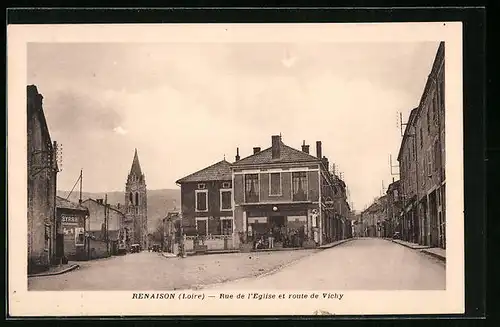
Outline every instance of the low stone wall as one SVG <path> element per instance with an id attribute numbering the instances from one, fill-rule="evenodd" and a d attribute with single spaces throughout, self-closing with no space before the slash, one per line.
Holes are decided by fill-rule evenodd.
<path id="1" fill-rule="evenodd" d="M 239 239 L 230 235 L 228 236 L 208 236 L 203 240 L 200 239 L 198 243 L 200 246 L 204 245 L 208 251 L 233 250 L 239 249 Z M 196 237 L 186 236 L 185 247 L 186 251 L 194 251 L 194 246 Z"/>
<path id="2" fill-rule="evenodd" d="M 95 240 L 90 239 L 89 246 L 90 250 L 89 253 L 90 255 L 89 260 L 102 258 L 109 257 L 110 253 L 108 253 L 108 249 L 105 241 Z M 111 244 L 109 250 L 111 252 Z"/>

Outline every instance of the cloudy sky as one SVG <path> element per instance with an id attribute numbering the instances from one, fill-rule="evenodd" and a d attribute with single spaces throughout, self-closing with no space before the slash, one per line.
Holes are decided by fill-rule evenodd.
<path id="1" fill-rule="evenodd" d="M 395 162 L 401 138 L 397 123 L 399 110 L 406 118 L 411 109 L 417 106 L 439 43 L 405 43 L 217 43 L 178 43 L 150 44 L 128 43 L 32 43 L 28 45 L 28 84 L 35 84 L 44 97 L 44 107 L 52 138 L 63 145 L 63 169 L 58 178 L 58 189 L 71 190 L 82 168 L 84 172 L 84 190 L 90 192 L 123 190 L 136 147 L 149 189 L 176 188 L 175 180 L 225 158 L 233 162 L 237 146 L 242 157 L 250 155 L 254 146 L 270 147 L 271 135 L 281 133 L 286 144 L 299 149 L 304 139 L 315 155 L 315 141 L 322 140 L 324 154 L 343 174 L 355 209 L 361 210 L 381 193 L 382 183 L 386 186 L 391 182 L 389 153 Z"/>

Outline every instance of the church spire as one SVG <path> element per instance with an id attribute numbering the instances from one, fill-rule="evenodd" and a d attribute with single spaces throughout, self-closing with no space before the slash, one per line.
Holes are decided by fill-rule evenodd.
<path id="1" fill-rule="evenodd" d="M 139 177 L 142 176 L 142 171 L 140 165 L 137 150 L 136 148 L 133 161 L 130 172 L 130 175 L 135 175 Z"/>

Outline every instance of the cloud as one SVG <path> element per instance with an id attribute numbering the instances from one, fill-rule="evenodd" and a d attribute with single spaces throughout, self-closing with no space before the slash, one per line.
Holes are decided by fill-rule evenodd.
<path id="1" fill-rule="evenodd" d="M 116 127 L 113 130 L 116 134 L 123 135 L 127 134 L 128 132 L 120 126 Z"/>

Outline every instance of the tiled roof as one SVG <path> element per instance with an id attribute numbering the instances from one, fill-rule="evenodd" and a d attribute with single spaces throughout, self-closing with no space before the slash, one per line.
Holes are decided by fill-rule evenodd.
<path id="1" fill-rule="evenodd" d="M 320 160 L 316 157 L 299 150 L 293 148 L 286 145 L 280 141 L 280 158 L 276 159 L 272 159 L 272 146 L 266 149 L 242 159 L 234 163 L 233 162 L 233 166 L 245 165 L 264 164 L 270 163 L 293 162 L 305 162 L 318 161 Z"/>
<path id="2" fill-rule="evenodd" d="M 210 166 L 196 172 L 180 179 L 175 183 L 200 182 L 209 181 L 228 180 L 232 180 L 231 164 L 225 160 L 216 163 Z"/>
<path id="3" fill-rule="evenodd" d="M 61 197 L 57 196 L 56 199 L 56 206 L 57 208 L 68 209 L 85 211 L 89 211 L 88 210 L 86 207 L 80 205 L 80 204 L 72 202 Z"/>

